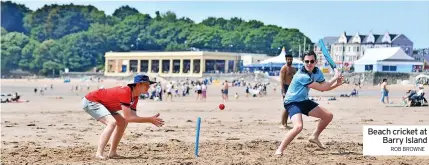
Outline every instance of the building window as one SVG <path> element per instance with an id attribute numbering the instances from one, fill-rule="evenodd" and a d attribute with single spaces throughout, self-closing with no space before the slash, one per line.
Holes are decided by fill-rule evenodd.
<path id="1" fill-rule="evenodd" d="M 170 67 L 171 60 L 168 60 L 166 59 L 161 61 L 163 62 L 161 63 L 162 65 L 162 69 L 161 67 L 162 71 L 160 72 L 165 73 L 169 73 L 171 68 Z"/>
<path id="2" fill-rule="evenodd" d="M 140 71 L 138 72 L 142 72 L 147 73 L 148 71 L 149 64 L 149 60 L 140 60 Z"/>
<path id="3" fill-rule="evenodd" d="M 397 66 L 395 66 L 383 65 L 382 67 L 382 71 L 393 72 L 397 71 Z"/>
<path id="4" fill-rule="evenodd" d="M 160 60 L 152 60 L 151 71 L 153 73 L 158 73 L 160 71 L 159 66 Z"/>
<path id="5" fill-rule="evenodd" d="M 180 59 L 175 59 L 177 60 L 173 60 L 173 73 L 180 73 L 180 69 L 181 61 Z"/>
<path id="6" fill-rule="evenodd" d="M 138 60 L 130 60 L 129 70 L 132 72 L 136 73 L 138 70 Z"/>
<path id="7" fill-rule="evenodd" d="M 182 70 L 183 68 L 182 72 L 185 73 L 189 73 L 190 72 L 191 60 L 187 59 L 186 59 L 184 60 L 183 61 L 183 65 Z"/>
<path id="8" fill-rule="evenodd" d="M 357 52 L 361 51 L 359 50 L 360 48 L 361 47 L 357 47 Z"/>
<path id="9" fill-rule="evenodd" d="M 365 65 L 365 71 L 373 71 L 373 65 Z"/>
<path id="10" fill-rule="evenodd" d="M 413 65 L 412 73 L 413 72 L 421 72 L 422 70 L 422 65 Z"/>

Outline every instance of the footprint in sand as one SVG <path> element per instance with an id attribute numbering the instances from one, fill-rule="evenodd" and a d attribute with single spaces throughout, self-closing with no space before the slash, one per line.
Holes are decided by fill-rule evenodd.
<path id="1" fill-rule="evenodd" d="M 164 130 L 164 132 L 175 132 L 175 131 L 171 129 L 168 129 Z"/>
<path id="2" fill-rule="evenodd" d="M 375 120 L 371 119 L 362 119 L 361 122 L 373 122 Z"/>

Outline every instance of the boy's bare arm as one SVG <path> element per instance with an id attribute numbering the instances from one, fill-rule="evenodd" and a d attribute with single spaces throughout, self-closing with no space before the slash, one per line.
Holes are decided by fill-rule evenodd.
<path id="1" fill-rule="evenodd" d="M 160 125 L 161 127 L 164 123 L 165 122 L 161 119 L 157 117 L 159 117 L 159 112 L 157 115 L 150 117 L 143 117 L 137 116 L 136 111 L 132 110 L 128 107 L 124 106 L 122 106 L 122 110 L 123 110 L 124 117 L 128 122 L 137 123 L 151 123 L 159 127 Z"/>
<path id="2" fill-rule="evenodd" d="M 285 91 L 284 86 L 285 82 L 284 81 L 285 71 L 286 73 L 287 69 L 285 66 L 283 66 L 280 71 L 280 75 L 279 78 L 280 76 L 281 88 L 282 92 L 284 92 Z"/>
<path id="3" fill-rule="evenodd" d="M 344 79 L 342 75 L 340 78 L 339 77 L 335 83 L 334 81 L 334 85 L 333 83 L 330 88 L 327 90 L 329 91 L 334 89 L 342 85 L 343 83 L 343 79 Z"/>

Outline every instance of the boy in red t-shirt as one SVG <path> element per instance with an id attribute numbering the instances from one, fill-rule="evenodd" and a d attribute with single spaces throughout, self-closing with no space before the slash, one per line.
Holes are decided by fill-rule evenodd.
<path id="1" fill-rule="evenodd" d="M 106 126 L 101 135 L 97 150 L 96 157 L 99 158 L 104 158 L 103 153 L 104 149 L 113 132 L 113 138 L 111 142 L 111 146 L 108 157 L 113 158 L 121 157 L 117 153 L 117 147 L 129 122 L 138 123 L 151 123 L 159 127 L 163 125 L 164 121 L 159 118 L 160 114 L 159 113 L 151 117 L 141 117 L 136 115 L 136 109 L 139 97 L 142 93 L 147 93 L 150 85 L 157 82 L 150 81 L 148 76 L 144 75 L 138 75 L 134 77 L 134 83 L 129 84 L 126 86 L 119 86 L 111 88 L 100 89 L 88 93 L 82 100 L 82 106 L 85 111 L 98 121 L 106 125 Z M 123 111 L 123 115 L 116 112 L 121 110 Z"/>

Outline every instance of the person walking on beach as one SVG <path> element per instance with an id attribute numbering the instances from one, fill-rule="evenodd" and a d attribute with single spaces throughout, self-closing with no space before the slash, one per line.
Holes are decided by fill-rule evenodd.
<path id="1" fill-rule="evenodd" d="M 383 79 L 381 85 L 381 101 L 384 105 L 385 101 L 384 102 L 385 98 L 388 104 L 390 103 L 389 100 L 389 90 L 387 88 L 387 79 Z"/>
<path id="2" fill-rule="evenodd" d="M 156 95 L 161 102 L 162 100 L 162 94 L 163 96 L 161 85 L 162 84 L 158 83 L 157 84 L 155 88 L 156 92 Z"/>
<path id="3" fill-rule="evenodd" d="M 201 87 L 200 82 L 196 82 L 195 91 L 197 94 L 196 100 L 202 99 L 202 95 L 201 97 L 202 93 L 202 85 Z"/>
<path id="4" fill-rule="evenodd" d="M 166 101 L 170 96 L 170 101 L 173 101 L 173 93 L 172 95 L 173 89 L 173 85 L 171 81 L 170 83 L 166 85 L 167 90 L 167 94 Z"/>
<path id="5" fill-rule="evenodd" d="M 282 96 L 283 100 L 285 96 L 291 82 L 296 72 L 295 68 L 292 67 L 293 58 L 292 55 L 285 55 L 286 63 L 287 64 L 283 65 L 280 71 L 280 76 L 281 86 Z M 285 109 L 282 113 L 281 120 L 281 128 L 287 128 L 288 113 Z"/>
<path id="6" fill-rule="evenodd" d="M 222 92 L 222 96 L 224 103 L 228 100 L 228 89 L 229 87 L 228 82 L 226 79 L 224 85 L 223 83 Z"/>
<path id="7" fill-rule="evenodd" d="M 206 86 L 207 82 L 207 78 L 206 81 L 206 82 L 202 84 L 201 88 L 202 92 L 202 98 L 205 102 L 206 101 L 207 93 L 207 84 Z"/>
<path id="8" fill-rule="evenodd" d="M 134 78 L 134 82 L 126 85 L 127 86 L 118 86 L 110 88 L 100 89 L 88 93 L 81 101 L 82 108 L 93 118 L 106 126 L 101 134 L 96 153 L 96 158 L 104 159 L 103 153 L 104 149 L 112 134 L 113 133 L 110 149 L 108 156 L 110 158 L 120 158 L 117 152 L 117 148 L 120 141 L 126 128 L 128 123 L 151 123 L 159 128 L 165 123 L 160 117 L 159 113 L 150 117 L 143 117 L 137 116 L 136 109 L 139 100 L 139 96 L 144 93 L 147 93 L 150 85 L 157 82 L 150 81 L 148 76 L 144 75 L 136 75 Z M 121 110 L 123 111 L 122 115 L 117 112 Z"/>
<path id="9" fill-rule="evenodd" d="M 335 74 L 332 79 L 326 82 L 324 78 L 323 74 L 319 68 L 315 67 L 317 63 L 316 54 L 312 51 L 311 51 L 303 55 L 304 66 L 299 69 L 292 80 L 284 99 L 284 107 L 288 112 L 294 128 L 287 132 L 284 138 L 275 153 L 275 155 L 283 155 L 283 152 L 288 144 L 303 130 L 303 124 L 302 115 L 315 117 L 320 119 L 315 130 L 308 140 L 309 142 L 317 144 L 320 148 L 325 148 L 319 140 L 320 133 L 326 128 L 333 118 L 333 114 L 326 109 L 322 107 L 317 103 L 309 99 L 309 90 L 314 89 L 320 91 L 329 91 L 343 84 L 343 77 L 339 73 L 337 69 L 335 69 Z"/>

